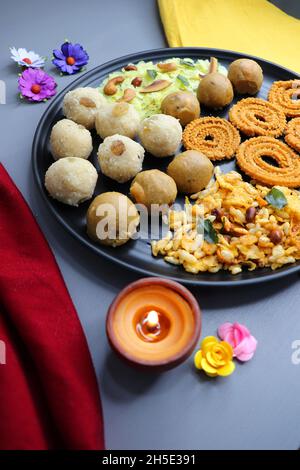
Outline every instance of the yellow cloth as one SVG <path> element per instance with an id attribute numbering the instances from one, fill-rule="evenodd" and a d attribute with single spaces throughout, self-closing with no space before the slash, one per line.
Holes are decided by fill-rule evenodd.
<path id="1" fill-rule="evenodd" d="M 258 56 L 274 62 L 300 73 L 300 20 L 293 18 L 265 0 L 158 0 L 161 17 L 168 42 L 171 47 L 195 46 L 225 49 Z"/>

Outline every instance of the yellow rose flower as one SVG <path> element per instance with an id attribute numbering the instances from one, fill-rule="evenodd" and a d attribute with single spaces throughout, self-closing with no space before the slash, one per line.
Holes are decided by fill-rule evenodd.
<path id="1" fill-rule="evenodd" d="M 232 374 L 235 369 L 235 365 L 232 360 L 233 356 L 233 349 L 231 345 L 225 341 L 219 341 L 216 337 L 212 336 L 208 336 L 203 340 L 199 351 L 195 354 L 194 359 L 194 363 L 196 368 L 204 371 L 207 375 L 211 377 L 222 376 L 228 376 Z"/>

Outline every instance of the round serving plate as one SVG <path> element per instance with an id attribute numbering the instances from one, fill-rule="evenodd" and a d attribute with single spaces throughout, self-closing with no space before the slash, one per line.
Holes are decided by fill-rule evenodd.
<path id="1" fill-rule="evenodd" d="M 85 202 L 76 208 L 62 204 L 49 197 L 44 186 L 44 179 L 46 171 L 53 161 L 49 148 L 49 139 L 52 126 L 59 120 L 63 118 L 62 111 L 62 104 L 64 96 L 71 89 L 88 86 L 97 87 L 112 72 L 120 69 L 129 63 L 135 63 L 141 60 L 159 62 L 175 57 L 198 59 L 208 59 L 212 56 L 217 57 L 221 64 L 227 67 L 233 60 L 243 57 L 248 57 L 257 61 L 262 67 L 264 74 L 264 82 L 258 96 L 266 99 L 270 87 L 273 81 L 300 78 L 297 74 L 283 67 L 256 57 L 219 49 L 199 48 L 169 48 L 146 51 L 125 56 L 101 65 L 82 75 L 54 98 L 39 122 L 35 133 L 32 150 L 32 160 L 35 179 L 45 203 L 64 228 L 70 232 L 77 240 L 86 246 L 97 255 L 101 255 L 122 266 L 136 271 L 144 275 L 167 277 L 185 284 L 204 286 L 235 286 L 265 282 L 282 277 L 300 270 L 300 262 L 286 266 L 274 271 L 269 268 L 260 269 L 250 272 L 246 270 L 237 275 L 233 275 L 226 271 L 221 271 L 217 273 L 200 273 L 196 275 L 185 272 L 183 268 L 166 263 L 162 258 L 151 256 L 150 238 L 133 240 L 122 246 L 117 248 L 106 247 L 95 243 L 89 239 L 86 233 L 86 214 L 90 201 Z M 100 174 L 94 195 L 107 191 L 117 191 L 128 194 L 130 184 L 119 184 L 107 178 Z M 146 155 L 144 162 L 143 169 L 157 168 L 164 170 L 172 158 L 159 159 Z M 90 159 L 99 171 L 97 152 L 101 139 L 93 133 L 94 149 Z M 223 163 L 219 163 L 223 172 L 227 172 L 236 168 L 235 159 Z M 227 118 L 229 106 L 222 111 L 206 113 L 202 108 L 201 116 L 207 114 Z M 180 197 L 176 203 L 184 201 Z M 233 99 L 235 103 L 241 97 Z"/>

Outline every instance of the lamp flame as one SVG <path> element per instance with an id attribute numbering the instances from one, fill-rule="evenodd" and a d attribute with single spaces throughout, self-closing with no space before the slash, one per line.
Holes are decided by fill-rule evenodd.
<path id="1" fill-rule="evenodd" d="M 155 329 L 159 324 L 159 319 L 158 314 L 155 310 L 151 310 L 148 314 L 146 320 L 146 324 L 148 329 L 151 330 Z"/>

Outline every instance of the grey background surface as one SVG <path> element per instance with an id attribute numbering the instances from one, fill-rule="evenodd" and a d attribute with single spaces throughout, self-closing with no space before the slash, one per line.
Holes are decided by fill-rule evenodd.
<path id="1" fill-rule="evenodd" d="M 249 363 L 237 366 L 237 370 L 230 378 L 212 380 L 195 372 L 191 359 L 176 369 L 161 375 L 146 375 L 129 368 L 118 360 L 110 351 L 105 334 L 105 316 L 109 304 L 122 287 L 136 279 L 136 275 L 96 257 L 67 234 L 45 208 L 33 181 L 30 158 L 32 139 L 37 123 L 48 104 L 31 105 L 19 102 L 16 92 L 17 69 L 9 59 L 8 46 L 31 48 L 40 54 L 51 56 L 51 51 L 65 39 L 82 43 L 90 54 L 89 69 L 113 58 L 136 51 L 166 46 L 155 0 L 74 0 L 54 1 L 44 4 L 38 0 L 16 1 L 1 1 L 0 18 L 0 79 L 5 81 L 7 86 L 7 104 L 0 107 L 1 160 L 30 205 L 54 252 L 79 315 L 87 337 L 99 381 L 104 412 L 107 449 L 294 449 L 300 446 L 300 367 L 292 364 L 292 342 L 300 338 L 299 279 L 296 275 L 273 283 L 252 287 L 229 289 L 198 289 L 194 291 L 203 310 L 203 336 L 215 334 L 219 324 L 225 321 L 238 321 L 246 324 L 260 342 L 255 358 Z M 56 75 L 59 91 L 77 77 L 59 77 L 49 62 L 45 70 Z M 300 3 L 296 0 L 279 2 L 289 13 L 300 16 Z"/>

